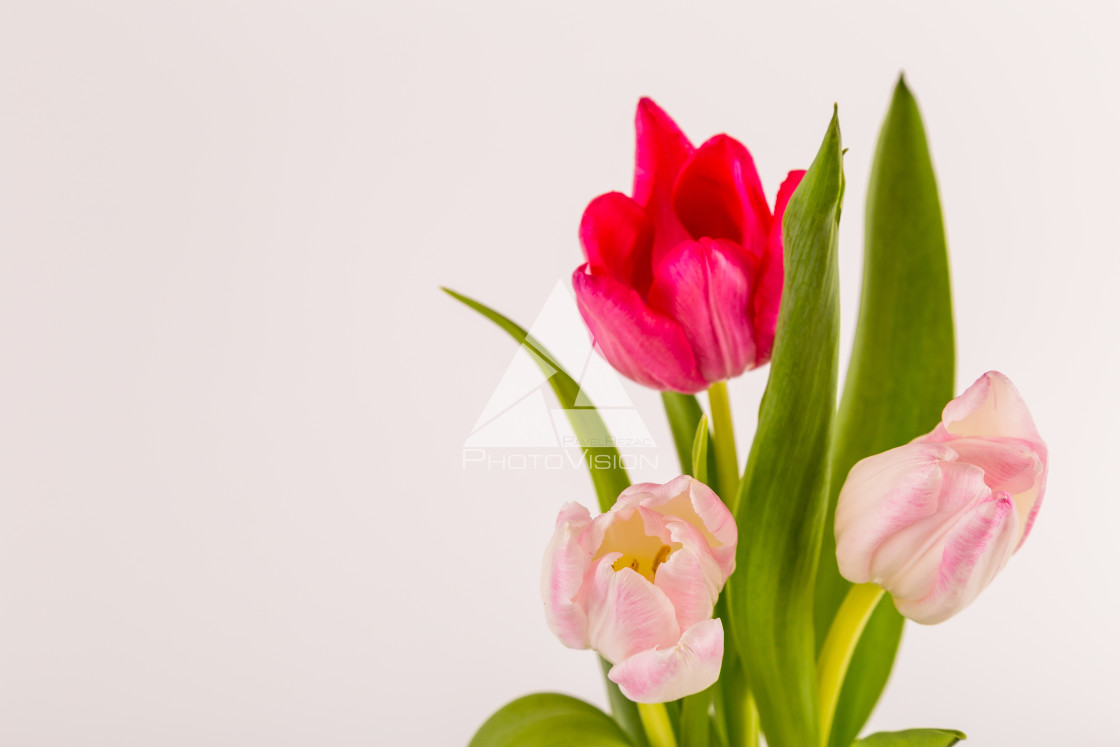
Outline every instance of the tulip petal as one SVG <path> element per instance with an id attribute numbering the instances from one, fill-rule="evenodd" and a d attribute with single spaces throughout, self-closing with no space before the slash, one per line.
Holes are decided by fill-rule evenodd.
<path id="1" fill-rule="evenodd" d="M 541 583 L 541 592 L 548 626 L 566 646 L 579 649 L 588 648 L 587 618 L 583 609 L 575 600 L 578 595 L 593 555 L 580 546 L 579 537 L 592 522 L 588 509 L 577 503 L 568 503 L 563 508 L 558 517 L 554 533 L 545 553 Z"/>
<path id="2" fill-rule="evenodd" d="M 918 440 L 941 442 L 963 437 L 978 436 L 991 439 L 1006 438 L 1019 439 L 1029 443 L 1041 465 L 1035 485 L 1022 492 L 1013 492 L 1013 497 L 1021 519 L 1021 535 L 1018 546 L 1024 542 L 1035 520 L 1044 495 L 1048 460 L 1048 451 L 1021 396 L 1010 380 L 999 371 L 989 371 L 983 375 L 962 394 L 947 404 L 943 411 L 942 421 L 932 433 Z"/>
<path id="3" fill-rule="evenodd" d="M 651 253 L 653 237 L 653 226 L 642 207 L 627 196 L 618 192 L 611 192 L 595 198 L 586 208 L 581 222 L 579 237 L 592 274 L 607 276 L 635 289 L 643 297 L 648 290 L 652 279 Z"/>
<path id="4" fill-rule="evenodd" d="M 635 123 L 637 137 L 636 162 L 633 189 L 634 200 L 645 209 L 655 228 L 652 256 L 654 262 L 678 243 L 690 237 L 673 210 L 672 197 L 673 187 L 681 170 L 694 151 L 694 147 L 672 119 L 650 98 L 642 98 L 638 104 Z"/>
<path id="5" fill-rule="evenodd" d="M 753 159 L 745 146 L 727 135 L 717 135 L 702 144 L 681 171 L 673 191 L 673 204 L 677 214 L 692 238 L 697 239 L 704 237 L 729 240 L 745 250 L 744 257 L 757 262 L 765 249 L 771 222 L 771 213 Z"/>
<path id="6" fill-rule="evenodd" d="M 916 600 L 895 598 L 896 607 L 906 617 L 922 624 L 935 624 L 943 621 L 965 608 L 986 588 L 1006 563 L 1015 549 L 1019 531 L 1018 515 L 1010 495 L 1002 492 L 972 510 L 953 530 L 945 543 L 937 580 L 933 589 L 926 597 Z"/>
<path id="7" fill-rule="evenodd" d="M 616 571 L 612 566 L 623 554 L 615 552 L 604 555 L 593 564 L 584 592 L 590 645 L 612 663 L 618 663 L 642 650 L 670 646 L 678 640 L 681 633 L 672 603 L 665 593 L 628 566 Z"/>
<path id="8" fill-rule="evenodd" d="M 922 492 L 889 501 L 879 508 L 890 524 L 899 528 L 876 548 L 871 563 L 871 580 L 884 586 L 898 599 L 920 598 L 929 594 L 937 580 L 946 542 L 960 522 L 977 507 L 992 500 L 992 490 L 985 484 L 983 469 L 963 462 L 942 461 L 938 469 L 940 479 L 931 483 L 937 487 L 932 492 Z"/>
<path id="9" fill-rule="evenodd" d="M 1010 437 L 1035 442 L 1041 441 L 1030 413 L 1020 394 L 1008 378 L 997 371 L 989 371 L 983 375 L 962 394 L 945 406 L 942 421 L 945 432 L 953 437 L 979 436 L 986 437 Z"/>
<path id="10" fill-rule="evenodd" d="M 755 365 L 755 345 L 748 315 L 751 301 L 751 271 L 741 259 L 738 247 L 729 241 L 706 239 L 683 242 L 664 256 L 656 267 L 649 297 L 650 305 L 679 322 L 695 354 L 701 376 L 709 383 L 735 377 Z"/>
<path id="11" fill-rule="evenodd" d="M 670 521 L 668 525 L 674 549 L 667 560 L 657 568 L 654 584 L 665 592 L 674 606 L 678 625 L 684 630 L 699 622 L 711 618 L 716 601 L 726 579 L 699 529 L 684 521 Z"/>
<path id="12" fill-rule="evenodd" d="M 841 576 L 854 583 L 864 583 L 885 578 L 872 567 L 879 547 L 910 523 L 935 514 L 942 490 L 942 461 L 956 459 L 956 453 L 948 446 L 937 444 L 908 444 L 861 460 L 851 470 L 839 496 L 835 521 L 836 551 Z"/>
<path id="13" fill-rule="evenodd" d="M 718 618 L 698 623 L 684 631 L 676 645 L 666 649 L 642 651 L 614 666 L 608 673 L 609 679 L 618 684 L 623 693 L 633 701 L 641 703 L 658 703 L 671 701 L 702 691 L 717 681 L 721 668 L 724 645 L 723 625 Z"/>
<path id="14" fill-rule="evenodd" d="M 648 483 L 636 484 L 625 490 L 619 497 L 619 502 L 633 502 L 668 516 L 678 517 L 700 530 L 723 572 L 724 582 L 735 568 L 735 554 L 738 537 L 737 528 L 731 512 L 711 488 L 689 476 L 683 475 L 663 485 Z"/>
<path id="15" fill-rule="evenodd" d="M 780 187 L 776 198 L 774 212 L 765 251 L 760 265 L 754 298 L 753 316 L 755 336 L 757 365 L 761 365 L 769 360 L 771 356 L 784 279 L 784 257 L 782 220 L 790 198 L 806 172 L 802 169 L 790 172 Z"/>
<path id="16" fill-rule="evenodd" d="M 692 394 L 704 389 L 709 385 L 700 375 L 694 354 L 680 324 L 646 305 L 636 291 L 608 277 L 600 277 L 587 274 L 587 265 L 583 265 L 573 274 L 573 284 L 579 309 L 597 347 L 606 360 L 620 373 L 638 383 L 652 388 Z"/>

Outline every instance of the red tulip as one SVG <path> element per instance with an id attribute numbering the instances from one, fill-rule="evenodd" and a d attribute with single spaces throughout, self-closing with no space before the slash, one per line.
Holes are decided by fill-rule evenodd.
<path id="1" fill-rule="evenodd" d="M 578 306 L 598 348 L 611 365 L 628 378 L 655 389 L 694 393 L 770 361 L 783 279 L 781 218 L 787 203 L 805 172 L 793 170 L 779 189 L 772 215 L 751 155 L 743 145 L 727 135 L 716 135 L 696 149 L 667 114 L 647 97 L 639 102 L 636 116 L 637 148 L 633 198 L 614 191 L 594 199 L 584 212 L 579 234 L 587 261 L 572 275 Z"/>

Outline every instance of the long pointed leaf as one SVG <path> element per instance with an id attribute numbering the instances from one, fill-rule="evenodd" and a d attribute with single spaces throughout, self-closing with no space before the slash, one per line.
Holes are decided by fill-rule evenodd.
<path id="1" fill-rule="evenodd" d="M 538 341 L 529 336 L 526 330 L 498 312 L 479 302 L 447 288 L 442 288 L 452 297 L 473 309 L 502 328 L 516 341 L 527 348 L 547 376 L 549 382 L 561 405 L 565 409 L 573 429 L 581 444 L 601 444 L 607 431 L 604 423 L 585 395 L 580 396 L 580 387 L 575 381 Z M 588 466 L 602 512 L 608 511 L 622 491 L 631 484 L 615 446 L 583 446 L 584 459 Z"/>
<path id="2" fill-rule="evenodd" d="M 707 461 L 709 434 L 707 415 L 701 417 L 697 426 L 691 454 L 691 474 L 696 480 L 708 484 L 708 465 Z"/>
<path id="3" fill-rule="evenodd" d="M 813 588 L 828 496 L 828 450 L 834 414 L 838 363 L 838 315 L 837 236 L 843 190 L 841 136 L 835 112 L 818 154 L 789 203 L 784 219 L 785 281 L 769 380 L 760 408 L 758 428 L 743 482 L 737 515 L 740 536 L 736 571 L 730 579 L 728 596 L 733 634 L 744 662 L 749 684 L 756 697 L 762 725 L 770 747 L 804 747 L 820 743 L 812 608 Z"/>
<path id="4" fill-rule="evenodd" d="M 874 157 L 867 200 L 863 289 L 852 356 L 837 420 L 831 496 L 817 582 L 816 629 L 818 647 L 850 585 L 838 573 L 833 532 L 836 497 L 851 467 L 864 457 L 896 447 L 931 429 L 954 392 L 954 337 L 947 250 L 936 181 L 919 109 L 901 77 L 885 120 Z M 886 595 L 871 619 L 856 650 L 840 697 L 830 743 L 834 747 L 848 747 L 864 724 L 887 682 L 904 623 Z"/>

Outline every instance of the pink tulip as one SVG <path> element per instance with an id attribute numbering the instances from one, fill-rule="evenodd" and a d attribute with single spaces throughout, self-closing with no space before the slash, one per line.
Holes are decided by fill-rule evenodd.
<path id="1" fill-rule="evenodd" d="M 633 198 L 614 191 L 595 198 L 585 210 L 579 232 L 586 260 L 572 275 L 578 306 L 598 348 L 611 365 L 628 378 L 655 389 L 694 393 L 766 363 L 770 359 L 783 281 L 782 214 L 804 171 L 792 171 L 779 189 L 772 216 L 751 155 L 743 145 L 726 135 L 716 135 L 696 149 L 667 114 L 648 98 L 641 99 L 636 112 L 637 152 Z"/>
<path id="2" fill-rule="evenodd" d="M 930 433 L 905 445 L 865 459 L 853 466 L 839 497 L 835 526 L 840 574 L 854 583 L 875 582 L 890 592 L 900 613 L 917 622 L 928 624 L 942 622 L 966 607 L 991 582 L 1028 535 L 1043 497 L 1047 468 L 1047 450 L 1019 393 L 1005 376 L 995 371 L 987 373 L 944 408 L 942 422 Z"/>
<path id="3" fill-rule="evenodd" d="M 732 515 L 712 490 L 687 475 L 663 484 L 636 484 L 623 492 L 611 510 L 592 519 L 584 506 L 570 502 L 561 511 L 544 560 L 542 590 L 547 624 L 566 646 L 594 649 L 614 665 L 608 675 L 629 699 L 644 703 L 667 702 L 705 689 L 718 679 L 723 653 L 723 628 L 719 619 L 712 619 L 714 604 L 735 563 L 737 531 Z"/>

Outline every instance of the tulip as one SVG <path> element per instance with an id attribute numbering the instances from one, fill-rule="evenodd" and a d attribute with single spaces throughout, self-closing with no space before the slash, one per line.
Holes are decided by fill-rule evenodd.
<path id="1" fill-rule="evenodd" d="M 751 155 L 743 145 L 726 135 L 716 135 L 696 149 L 667 114 L 648 98 L 641 99 L 636 112 L 637 148 L 633 198 L 614 191 L 593 199 L 583 215 L 579 236 L 587 262 L 574 271 L 573 280 L 578 306 L 600 352 L 613 367 L 628 378 L 654 389 L 693 393 L 766 363 L 770 359 L 783 281 L 782 214 L 804 171 L 792 171 L 780 187 L 772 216 Z"/>
<path id="2" fill-rule="evenodd" d="M 610 511 L 592 518 L 584 506 L 570 502 L 560 511 L 554 534 L 545 555 L 541 588 L 547 625 L 569 648 L 593 648 L 614 665 L 607 674 L 630 700 L 641 703 L 662 703 L 701 691 L 717 681 L 722 661 L 724 637 L 721 620 L 711 618 L 719 593 L 734 567 L 737 531 L 732 515 L 711 489 L 687 475 L 663 484 L 637 484 L 624 491 Z"/>
<path id="3" fill-rule="evenodd" d="M 940 623 L 966 607 L 989 584 L 1028 535 L 1043 497 L 1047 468 L 1047 450 L 1019 393 L 1004 375 L 994 371 L 985 374 L 944 409 L 941 423 L 930 433 L 898 448 L 864 459 L 853 467 L 839 496 L 835 526 L 840 574 L 857 585 L 873 581 L 890 592 L 900 613 L 918 623 Z"/>

